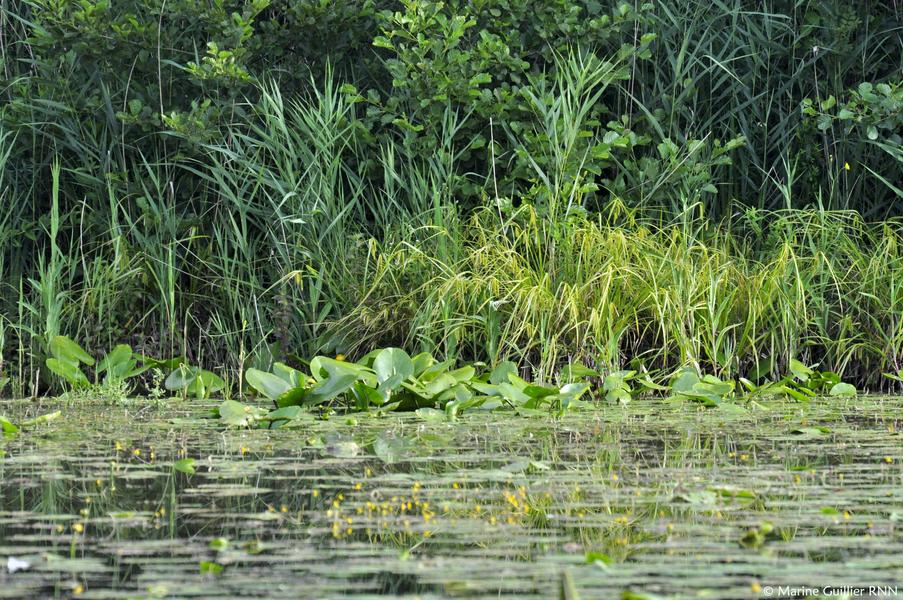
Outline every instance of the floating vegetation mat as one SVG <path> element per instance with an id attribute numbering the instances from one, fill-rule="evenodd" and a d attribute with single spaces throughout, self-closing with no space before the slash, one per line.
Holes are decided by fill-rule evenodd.
<path id="1" fill-rule="evenodd" d="M 38 405 L 20 401 L 0 402 L 0 414 L 19 421 L 60 408 L 63 416 L 3 442 L 0 464 L 0 597 L 160 598 L 297 597 L 555 598 L 563 588 L 584 598 L 652 597 L 759 598 L 782 587 L 890 587 L 903 581 L 903 397 L 866 397 L 773 405 L 761 410 L 709 409 L 651 401 L 570 414 L 561 419 L 470 413 L 455 423 L 431 422 L 410 414 L 299 421 L 289 430 L 223 430 L 219 422 L 204 418 L 213 405 L 176 404 L 166 408 Z"/>

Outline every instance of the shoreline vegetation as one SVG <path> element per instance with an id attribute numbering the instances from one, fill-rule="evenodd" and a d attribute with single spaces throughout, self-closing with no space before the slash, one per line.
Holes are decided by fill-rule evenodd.
<path id="1" fill-rule="evenodd" d="M 0 378 L 15 397 L 54 394 L 64 389 L 46 366 L 53 340 L 64 335 L 95 354 L 122 343 L 147 356 L 180 357 L 237 386 L 249 368 L 269 372 L 277 361 L 299 367 L 314 355 L 361 357 L 376 348 L 394 347 L 464 364 L 516 362 L 527 377 L 549 382 L 567 365 L 581 364 L 605 374 L 630 370 L 667 376 L 684 368 L 723 380 L 779 381 L 797 360 L 874 392 L 900 390 L 898 381 L 883 376 L 903 369 L 903 256 L 901 252 L 901 62 L 898 7 L 878 3 L 857 9 L 843 2 L 771 3 L 767 9 L 743 2 L 576 3 L 572 2 L 227 2 L 209 6 L 145 0 L 64 4 L 14 0 L 0 9 L 3 26 L 0 119 Z"/>

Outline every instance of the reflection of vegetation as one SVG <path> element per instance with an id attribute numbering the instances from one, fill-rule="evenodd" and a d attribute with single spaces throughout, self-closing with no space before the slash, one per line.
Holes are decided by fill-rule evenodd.
<path id="1" fill-rule="evenodd" d="M 7 458 L 0 462 L 0 535 L 9 540 L 28 539 L 35 550 L 18 557 L 40 566 L 52 562 L 59 569 L 19 572 L 20 581 L 39 586 L 76 581 L 87 590 L 165 588 L 173 595 L 172 573 L 189 585 L 254 592 L 254 573 L 266 572 L 268 583 L 328 591 L 330 585 L 355 585 L 368 590 L 444 590 L 446 594 L 510 593 L 548 597 L 567 566 L 582 597 L 608 597 L 641 580 L 678 594 L 682 588 L 711 589 L 713 578 L 748 589 L 752 576 L 765 580 L 760 554 L 791 562 L 795 573 L 816 573 L 824 561 L 859 559 L 856 565 L 880 579 L 881 558 L 892 548 L 900 461 L 884 461 L 897 455 L 893 420 L 900 409 L 894 399 L 864 397 L 770 403 L 767 409 L 739 413 L 637 399 L 630 406 L 568 415 L 559 420 L 525 418 L 500 421 L 490 413 L 472 412 L 453 426 L 412 415 L 358 414 L 354 419 L 304 420 L 304 437 L 295 430 L 229 430 L 213 435 L 203 409 L 181 404 L 152 412 L 154 428 L 132 418 L 133 406 L 88 406 L 40 426 L 41 436 L 17 436 L 6 441 Z M 25 403 L 8 405 L 9 421 L 25 423 L 36 409 Z M 706 573 L 685 570 L 697 560 L 708 560 Z M 39 437 L 53 440 L 52 450 L 34 443 Z M 844 561 L 831 567 L 845 574 Z"/>

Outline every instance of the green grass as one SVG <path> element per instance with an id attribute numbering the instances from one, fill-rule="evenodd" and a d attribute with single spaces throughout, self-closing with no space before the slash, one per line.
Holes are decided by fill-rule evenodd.
<path id="1" fill-rule="evenodd" d="M 503 220 L 489 208 L 461 221 L 454 229 L 420 231 L 420 244 L 404 242 L 383 247 L 372 253 L 360 303 L 340 323 L 348 350 L 359 352 L 383 345 L 422 346 L 489 362 L 509 357 L 533 366 L 539 376 L 551 374 L 559 365 L 582 360 L 613 370 L 640 360 L 650 368 L 672 369 L 684 365 L 730 377 L 759 373 L 775 376 L 796 356 L 871 386 L 879 384 L 882 371 L 895 371 L 903 358 L 901 279 L 903 272 L 900 222 L 866 224 L 855 213 L 810 211 L 749 212 L 739 218 L 715 225 L 692 210 L 673 223 L 647 223 L 617 212 L 609 218 L 572 216 L 565 222 L 549 221 L 526 206 Z M 431 250 L 441 243 L 454 246 L 455 261 L 436 260 Z"/>

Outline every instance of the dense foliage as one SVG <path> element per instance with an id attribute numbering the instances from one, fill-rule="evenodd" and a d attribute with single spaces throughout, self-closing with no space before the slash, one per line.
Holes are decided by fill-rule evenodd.
<path id="1" fill-rule="evenodd" d="M 193 364 L 227 365 L 232 373 L 322 351 L 355 351 L 391 344 L 475 360 L 516 359 L 548 372 L 573 357 L 612 370 L 635 358 L 661 369 L 688 364 L 731 376 L 754 369 L 777 375 L 796 356 L 850 373 L 867 384 L 903 366 L 903 259 L 900 255 L 901 34 L 899 9 L 894 3 L 738 0 L 653 2 L 338 0 L 101 1 L 9 0 L 0 10 L 0 376 L 9 372 L 21 393 L 51 384 L 44 368 L 54 338 L 63 333 L 94 349 L 126 342 L 152 356 L 186 355 Z"/>

